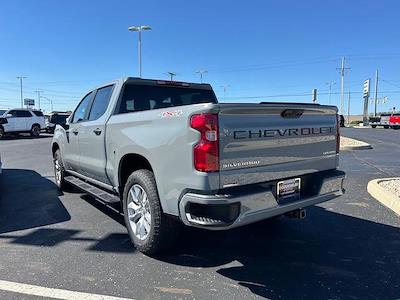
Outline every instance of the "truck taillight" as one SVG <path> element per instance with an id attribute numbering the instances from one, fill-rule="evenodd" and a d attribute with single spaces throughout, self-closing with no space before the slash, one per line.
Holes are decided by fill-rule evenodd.
<path id="1" fill-rule="evenodd" d="M 339 114 L 335 115 L 337 116 L 336 137 L 336 153 L 339 153 L 340 147 L 340 116 Z"/>
<path id="2" fill-rule="evenodd" d="M 194 161 L 194 166 L 196 170 L 204 172 L 214 172 L 219 171 L 219 144 L 218 140 L 219 136 L 218 129 L 218 114 L 205 113 L 207 114 L 197 114 L 192 116 L 190 122 L 191 127 L 196 130 L 200 132 L 201 136 L 199 142 L 195 146 L 193 151 Z"/>

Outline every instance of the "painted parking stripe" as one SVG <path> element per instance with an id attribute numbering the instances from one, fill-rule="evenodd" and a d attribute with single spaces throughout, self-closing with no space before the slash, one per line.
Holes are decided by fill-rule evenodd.
<path id="1" fill-rule="evenodd" d="M 52 288 L 50 288 L 34 285 L 20 283 L 8 281 L 0 280 L 0 291 L 6 291 L 29 295 L 38 296 L 56 299 L 69 300 L 134 300 L 131 298 L 125 298 L 103 295 L 87 293 L 67 290 Z"/>

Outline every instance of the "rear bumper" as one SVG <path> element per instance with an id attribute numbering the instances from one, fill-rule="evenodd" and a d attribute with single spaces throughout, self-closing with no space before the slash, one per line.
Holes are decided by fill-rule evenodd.
<path id="1" fill-rule="evenodd" d="M 273 217 L 298 209 L 307 207 L 333 199 L 344 194 L 343 183 L 345 176 L 344 172 L 336 170 L 331 170 L 302 176 L 302 193 L 300 198 L 295 201 L 286 203 L 278 203 L 275 194 L 276 181 L 246 186 L 239 189 L 228 189 L 216 194 L 202 194 L 198 192 L 189 192 L 183 195 L 179 203 L 179 207 L 180 217 L 185 225 L 215 230 L 223 230 L 241 226 Z"/>

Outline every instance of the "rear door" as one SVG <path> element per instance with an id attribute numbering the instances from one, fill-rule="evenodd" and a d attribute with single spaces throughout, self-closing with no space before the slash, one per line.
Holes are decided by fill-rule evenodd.
<path id="1" fill-rule="evenodd" d="M 262 182 L 301 175 L 314 172 L 336 168 L 338 160 L 336 150 L 336 140 L 337 124 L 336 107 L 332 107 L 316 105 L 288 104 L 242 104 L 236 105 L 232 104 L 221 104 L 219 116 L 220 144 L 220 188 L 231 186 Z"/>
<path id="2" fill-rule="evenodd" d="M 105 131 L 105 127 L 107 115 L 105 113 L 108 107 L 114 87 L 114 85 L 108 85 L 110 86 L 103 87 L 97 90 L 86 122 L 81 123 L 79 131 L 80 165 L 80 170 L 82 174 L 107 184 L 109 183 L 106 173 Z"/>

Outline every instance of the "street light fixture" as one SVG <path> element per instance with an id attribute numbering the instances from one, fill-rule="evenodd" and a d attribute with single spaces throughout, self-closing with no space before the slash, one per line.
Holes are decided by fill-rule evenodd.
<path id="1" fill-rule="evenodd" d="M 138 33 L 138 49 L 139 69 L 139 76 L 141 79 L 142 75 L 142 49 L 141 43 L 142 45 L 141 36 L 141 32 L 144 30 L 151 30 L 151 27 L 149 26 L 132 26 L 127 28 L 130 31 L 137 31 Z"/>
<path id="2" fill-rule="evenodd" d="M 203 83 L 203 74 L 207 74 L 209 72 L 206 70 L 199 70 L 194 73 L 200 74 L 200 82 Z"/>
<path id="3" fill-rule="evenodd" d="M 169 72 L 171 71 L 165 73 L 168 74 L 170 76 L 170 80 L 173 81 L 173 77 L 179 74 L 175 73 L 176 72 Z"/>

